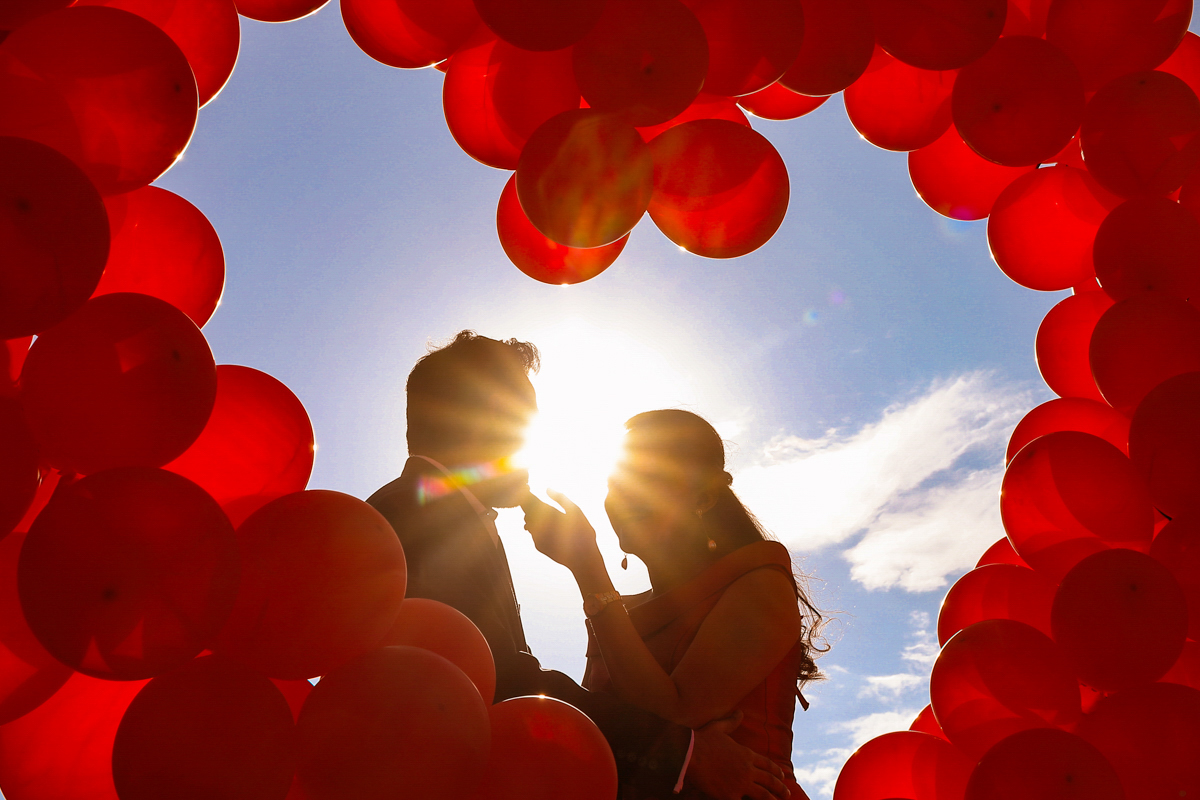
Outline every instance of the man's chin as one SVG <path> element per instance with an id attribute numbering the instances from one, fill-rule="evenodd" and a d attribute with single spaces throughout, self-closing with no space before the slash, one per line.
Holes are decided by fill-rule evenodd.
<path id="1" fill-rule="evenodd" d="M 513 508 L 519 506 L 529 492 L 527 471 L 521 470 L 484 481 L 474 487 L 475 493 L 481 502 L 492 508 Z"/>

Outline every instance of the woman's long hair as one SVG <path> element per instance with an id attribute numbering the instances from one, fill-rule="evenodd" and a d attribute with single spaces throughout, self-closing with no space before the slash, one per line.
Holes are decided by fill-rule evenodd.
<path id="1" fill-rule="evenodd" d="M 670 473 L 672 479 L 688 481 L 694 489 L 714 492 L 716 502 L 700 517 L 702 530 L 716 545 L 716 555 L 723 555 L 755 542 L 773 539 L 731 488 L 732 476 L 725 470 L 725 444 L 714 428 L 700 416 L 684 410 L 666 409 L 637 414 L 626 422 L 626 428 L 654 451 L 655 461 Z M 804 648 L 798 679 L 801 684 L 824 677 L 814 662 L 814 656 L 827 652 L 829 648 L 822 635 L 826 617 L 807 597 L 807 577 L 793 569 L 792 577 L 803 620 L 801 638 Z M 707 547 L 706 540 L 697 540 L 696 547 Z"/>

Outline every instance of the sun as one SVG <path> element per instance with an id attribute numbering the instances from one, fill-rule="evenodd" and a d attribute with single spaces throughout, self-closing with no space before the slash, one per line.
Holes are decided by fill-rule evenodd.
<path id="1" fill-rule="evenodd" d="M 530 487 L 543 497 L 547 488 L 563 492 L 589 511 L 599 508 L 605 493 L 607 478 L 618 458 L 626 420 L 634 414 L 656 408 L 679 407 L 694 397 L 695 388 L 684 370 L 651 344 L 614 329 L 605 329 L 578 319 L 570 319 L 530 334 L 542 354 L 542 369 L 531 377 L 538 395 L 539 411 L 526 434 L 526 445 L 516 459 L 530 470 Z"/>

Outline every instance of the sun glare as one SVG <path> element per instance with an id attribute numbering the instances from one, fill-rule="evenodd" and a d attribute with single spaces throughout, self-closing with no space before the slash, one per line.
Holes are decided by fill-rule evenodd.
<path id="1" fill-rule="evenodd" d="M 561 491 L 580 504 L 595 509 L 606 491 L 606 480 L 619 455 L 625 420 L 637 413 L 656 408 L 680 406 L 692 399 L 693 388 L 687 378 L 655 346 L 614 330 L 608 330 L 578 320 L 564 322 L 530 335 L 541 351 L 543 367 L 532 379 L 538 394 L 539 411 L 527 434 L 526 445 L 517 459 L 530 470 L 530 485 L 535 493 L 544 496 L 547 488 Z"/>

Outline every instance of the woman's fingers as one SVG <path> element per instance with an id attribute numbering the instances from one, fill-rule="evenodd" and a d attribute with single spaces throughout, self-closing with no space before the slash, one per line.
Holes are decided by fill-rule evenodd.
<path id="1" fill-rule="evenodd" d="M 547 495 L 557 502 L 568 513 L 576 512 L 580 511 L 579 507 L 564 494 L 552 489 L 547 489 Z"/>

